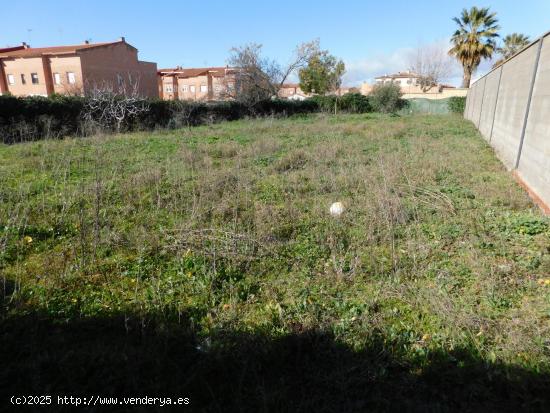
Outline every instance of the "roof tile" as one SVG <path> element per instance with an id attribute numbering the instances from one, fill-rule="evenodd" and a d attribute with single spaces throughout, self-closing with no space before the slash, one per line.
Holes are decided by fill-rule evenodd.
<path id="1" fill-rule="evenodd" d="M 98 47 L 119 43 L 123 41 L 117 41 L 115 42 L 93 43 L 76 45 L 48 47 L 34 48 L 30 47 L 26 48 L 18 47 L 12 48 L 0 49 L 0 57 L 39 57 L 43 55 L 47 55 L 66 54 L 75 53 L 80 50 L 88 49 Z M 9 50 L 14 49 L 16 50 Z"/>

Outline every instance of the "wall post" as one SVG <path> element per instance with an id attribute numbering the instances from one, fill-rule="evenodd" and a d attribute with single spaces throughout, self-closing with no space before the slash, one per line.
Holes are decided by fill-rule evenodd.
<path id="1" fill-rule="evenodd" d="M 477 129 L 479 129 L 481 119 L 482 115 L 483 107 L 485 92 L 487 77 L 484 77 L 483 80 L 483 86 L 481 100 L 480 113 L 478 119 L 477 125 Z"/>
<path id="2" fill-rule="evenodd" d="M 530 87 L 522 129 L 518 151 L 515 166 L 514 168 L 517 169 L 520 161 L 526 130 L 530 109 L 534 87 L 539 64 L 540 58 L 544 37 L 541 37 L 538 43 L 537 52 L 531 80 Z"/>
<path id="3" fill-rule="evenodd" d="M 499 79 L 498 81 L 496 98 L 494 107 L 493 112 L 492 122 L 490 134 L 489 139 L 490 143 L 492 139 L 495 120 L 498 103 L 500 88 L 503 70 L 504 69 L 504 65 L 503 63 L 500 67 Z"/>

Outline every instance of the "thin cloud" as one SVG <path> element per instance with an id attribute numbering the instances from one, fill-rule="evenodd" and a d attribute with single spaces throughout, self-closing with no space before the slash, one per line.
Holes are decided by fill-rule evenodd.
<path id="1" fill-rule="evenodd" d="M 402 48 L 390 54 L 381 54 L 372 58 L 368 58 L 352 61 L 346 61 L 346 72 L 343 78 L 343 83 L 352 86 L 358 86 L 365 82 L 373 83 L 375 77 L 382 75 L 406 70 L 408 67 L 408 57 L 413 49 L 409 48 Z"/>
<path id="2" fill-rule="evenodd" d="M 427 44 L 420 44 L 416 47 L 400 48 L 391 53 L 385 54 L 381 54 L 371 57 L 358 60 L 346 61 L 346 72 L 343 78 L 343 84 L 351 86 L 358 86 L 365 82 L 373 83 L 375 77 L 383 75 L 407 70 L 410 68 L 412 59 L 419 48 L 428 47 L 440 48 L 444 50 L 450 49 L 450 39 L 443 39 Z M 448 83 L 459 86 L 461 80 L 461 70 L 459 66 L 456 62 L 452 61 L 452 65 L 451 72 L 447 79 L 443 79 L 444 83 Z"/>

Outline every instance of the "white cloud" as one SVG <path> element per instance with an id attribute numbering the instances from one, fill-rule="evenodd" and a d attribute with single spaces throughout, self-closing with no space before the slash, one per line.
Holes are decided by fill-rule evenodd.
<path id="1" fill-rule="evenodd" d="M 429 44 L 420 44 L 416 47 L 400 48 L 390 53 L 382 54 L 358 60 L 350 61 L 345 61 L 346 67 L 346 72 L 343 78 L 343 85 L 358 86 L 365 82 L 374 83 L 374 78 L 381 75 L 394 73 L 400 71 L 404 71 L 410 68 L 411 64 L 411 56 L 415 56 L 417 48 L 436 48 L 445 51 L 450 48 L 450 39 L 441 39 Z M 448 78 L 442 80 L 446 83 L 459 86 L 461 82 L 461 67 L 454 61 L 452 61 L 451 71 Z"/>
<path id="2" fill-rule="evenodd" d="M 353 86 L 357 86 L 365 82 L 373 83 L 375 77 L 382 75 L 406 70 L 408 67 L 408 57 L 413 49 L 409 48 L 401 48 L 390 54 L 381 54 L 375 57 L 352 61 L 345 61 L 346 68 L 346 72 L 343 78 L 343 84 Z"/>

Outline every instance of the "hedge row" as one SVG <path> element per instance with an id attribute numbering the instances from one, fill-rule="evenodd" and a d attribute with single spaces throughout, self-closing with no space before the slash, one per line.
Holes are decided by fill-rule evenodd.
<path id="1" fill-rule="evenodd" d="M 336 112 L 359 113 L 373 112 L 373 108 L 371 102 L 372 97 L 363 95 L 359 93 L 349 93 L 339 97 L 334 95 L 322 96 L 315 96 L 307 100 L 314 102 L 318 106 L 318 110 L 324 112 Z"/>
<path id="2" fill-rule="evenodd" d="M 51 98 L 37 97 L 19 98 L 4 95 L 0 97 L 0 141 L 7 143 L 18 141 L 31 140 L 49 136 L 63 136 L 77 133 L 81 125 L 81 113 L 84 106 L 84 98 L 56 96 Z"/>
<path id="3" fill-rule="evenodd" d="M 107 125 L 97 122 L 92 125 L 84 121 L 84 112 L 87 98 L 62 96 L 21 98 L 10 96 L 0 96 L 0 142 L 10 143 L 49 138 L 57 138 L 70 135 L 84 135 L 92 133 L 98 129 L 114 129 L 111 124 Z M 246 117 L 275 116 L 287 116 L 310 113 L 319 111 L 318 103 L 310 100 L 300 101 L 272 100 L 258 103 L 251 108 L 237 102 L 200 103 L 177 101 L 156 100 L 146 100 L 148 110 L 135 116 L 128 116 L 122 124 L 120 130 L 126 131 L 147 130 L 158 128 L 174 128 L 186 126 L 194 126 L 211 122 L 240 119 Z"/>
<path id="4" fill-rule="evenodd" d="M 175 128 L 252 117 L 275 116 L 289 116 L 323 111 L 330 112 L 364 113 L 373 111 L 394 112 L 400 109 L 404 102 L 398 93 L 391 93 L 390 88 L 383 86 L 367 97 L 357 93 L 351 93 L 340 97 L 332 96 L 317 96 L 303 101 L 275 100 L 262 101 L 252 107 L 236 102 L 220 102 L 206 103 L 156 100 L 142 100 L 148 109 L 136 115 L 125 117 L 121 123 L 94 118 L 100 109 L 86 119 L 87 98 L 70 96 L 34 97 L 21 98 L 10 96 L 0 96 L 0 142 L 10 143 L 50 138 L 57 138 L 70 135 L 83 136 L 95 133 L 99 130 L 106 131 L 122 131 L 151 130 L 157 128 Z"/>

